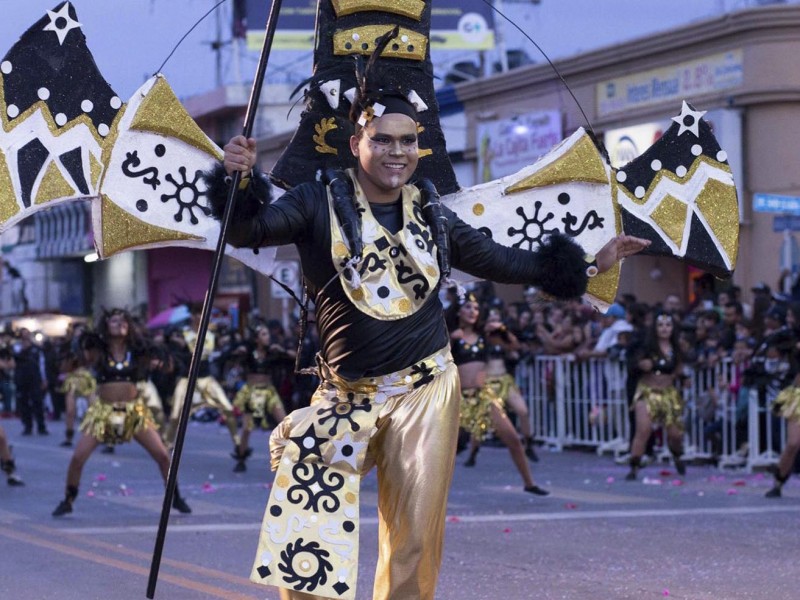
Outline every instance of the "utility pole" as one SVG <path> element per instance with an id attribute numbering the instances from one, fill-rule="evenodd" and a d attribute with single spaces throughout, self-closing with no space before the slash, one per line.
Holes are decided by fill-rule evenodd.
<path id="1" fill-rule="evenodd" d="M 501 69 L 501 73 L 506 73 L 509 69 L 507 50 L 503 33 L 504 24 L 502 24 L 503 18 L 494 18 L 495 28 L 495 35 L 496 45 L 499 55 L 499 61 Z M 503 7 L 503 0 L 493 0 L 493 6 L 500 13 L 504 14 Z"/>
<path id="2" fill-rule="evenodd" d="M 215 40 L 211 44 L 212 51 L 216 53 L 215 62 L 216 87 L 221 87 L 223 82 L 222 73 L 222 48 L 224 44 L 222 40 L 222 19 L 221 10 L 216 10 L 215 15 L 216 33 Z"/>

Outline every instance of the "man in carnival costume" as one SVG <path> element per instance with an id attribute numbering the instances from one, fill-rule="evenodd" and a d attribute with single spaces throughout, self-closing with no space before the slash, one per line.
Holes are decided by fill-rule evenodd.
<path id="1" fill-rule="evenodd" d="M 236 203 L 228 241 L 239 248 L 295 243 L 299 252 L 308 291 L 315 304 L 321 349 L 318 360 L 321 383 L 309 407 L 292 412 L 273 432 L 270 442 L 273 469 L 277 470 L 251 577 L 256 582 L 280 586 L 282 598 L 354 597 L 357 561 L 359 480 L 373 465 L 378 467 L 379 555 L 373 599 L 433 599 L 442 552 L 447 497 L 454 464 L 459 418 L 459 384 L 438 294 L 440 283 L 448 278 L 450 265 L 477 277 L 500 282 L 534 285 L 553 298 L 575 298 L 584 293 L 589 275 L 610 269 L 617 260 L 646 248 L 648 241 L 624 235 L 615 237 L 597 254 L 596 265 L 587 264 L 583 250 L 563 235 L 552 235 L 535 253 L 499 245 L 439 204 L 437 192 L 426 179 L 409 186 L 419 160 L 417 111 L 403 90 L 385 87 L 374 63 L 382 48 L 376 49 L 349 110 L 355 128 L 349 145 L 358 167 L 345 171 L 326 171 L 322 182 L 300 184 L 272 203 L 266 179 L 252 171 L 256 161 L 255 140 L 237 136 L 225 146 L 224 164 L 207 178 L 216 215 L 224 210 L 225 176 L 239 170 L 245 174 Z"/>

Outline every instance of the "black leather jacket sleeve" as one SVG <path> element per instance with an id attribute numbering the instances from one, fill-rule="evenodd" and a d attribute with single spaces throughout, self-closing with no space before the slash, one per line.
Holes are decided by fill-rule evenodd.
<path id="1" fill-rule="evenodd" d="M 237 219 L 235 214 L 228 231 L 228 242 L 237 247 L 259 247 L 301 243 L 313 233 L 313 225 L 320 220 L 317 218 L 319 210 L 327 210 L 327 199 L 324 185 L 313 183 L 306 183 L 290 190 L 273 202 L 264 204 L 260 210 L 253 218 Z"/>
<path id="2" fill-rule="evenodd" d="M 495 242 L 488 236 L 464 222 L 452 211 L 445 206 L 444 211 L 448 221 L 452 266 L 476 277 L 500 283 L 532 285 L 557 298 L 570 298 L 579 296 L 585 293 L 588 280 L 584 258 L 584 252 L 580 246 L 564 235 L 552 235 L 534 251 L 504 246 Z"/>

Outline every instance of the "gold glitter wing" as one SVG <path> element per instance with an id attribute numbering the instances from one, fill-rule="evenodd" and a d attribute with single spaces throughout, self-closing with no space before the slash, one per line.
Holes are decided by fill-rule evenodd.
<path id="1" fill-rule="evenodd" d="M 491 231 L 493 240 L 504 245 L 534 251 L 543 239 L 551 233 L 560 232 L 573 236 L 588 254 L 596 254 L 607 242 L 621 231 L 617 208 L 612 194 L 611 169 L 590 137 L 582 128 L 531 165 L 516 173 L 443 197 L 442 201 L 470 225 L 484 231 Z M 602 310 L 613 302 L 618 288 L 620 270 L 618 266 L 591 279 L 586 298 Z"/>
<path id="2" fill-rule="evenodd" d="M 93 203 L 93 223 L 98 254 L 103 258 L 124 251 L 177 245 L 214 250 L 219 237 L 219 223 L 210 215 L 202 173 L 212 168 L 222 156 L 221 150 L 203 133 L 178 100 L 165 78 L 159 74 L 150 79 L 133 95 L 114 134 L 114 144 L 106 155 L 98 200 Z M 231 249 L 228 253 L 262 273 L 270 274 L 274 266 L 275 249 L 255 254 L 250 249 Z"/>

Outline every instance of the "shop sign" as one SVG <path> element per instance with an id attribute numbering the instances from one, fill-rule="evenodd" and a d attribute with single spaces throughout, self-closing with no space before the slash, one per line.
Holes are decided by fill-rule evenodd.
<path id="1" fill-rule="evenodd" d="M 690 101 L 695 97 L 741 86 L 743 82 L 743 50 L 738 49 L 668 66 L 604 81 L 596 84 L 597 113 L 600 117 L 668 101 L 674 102 L 679 107 L 683 99 Z"/>

